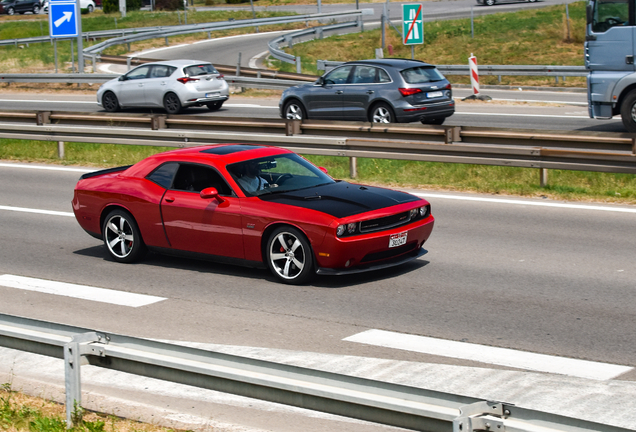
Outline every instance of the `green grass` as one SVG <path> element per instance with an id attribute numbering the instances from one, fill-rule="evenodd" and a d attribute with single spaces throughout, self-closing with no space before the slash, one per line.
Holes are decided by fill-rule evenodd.
<path id="1" fill-rule="evenodd" d="M 474 192 L 507 195 L 515 195 L 532 197 L 545 196 L 562 200 L 602 201 L 629 204 L 636 204 L 636 176 L 629 174 L 615 174 L 560 170 L 550 170 L 547 188 L 539 185 L 539 170 L 535 169 L 478 165 L 358 158 L 358 176 L 354 181 L 363 183 L 385 185 L 392 187 Z M 164 147 L 76 143 L 65 143 L 65 160 L 58 159 L 56 142 L 0 140 L 0 159 L 8 160 L 99 167 L 108 167 L 132 164 L 150 155 L 171 149 Z M 306 155 L 308 159 L 320 166 L 327 168 L 331 176 L 338 179 L 350 180 L 349 158 Z"/>

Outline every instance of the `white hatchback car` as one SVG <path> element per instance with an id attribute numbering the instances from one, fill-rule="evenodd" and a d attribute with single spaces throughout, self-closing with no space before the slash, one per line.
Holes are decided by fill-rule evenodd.
<path id="1" fill-rule="evenodd" d="M 149 108 L 163 107 L 168 114 L 177 114 L 185 108 L 193 106 L 205 106 L 212 111 L 218 110 L 229 97 L 229 85 L 211 63 L 193 60 L 171 60 L 144 64 L 133 69 L 120 77 L 104 83 L 97 91 L 97 103 L 107 111 L 114 112 L 124 108 L 142 107 Z"/>
<path id="2" fill-rule="evenodd" d="M 95 9 L 96 5 L 94 1 L 92 0 L 80 0 L 80 8 L 83 9 L 87 9 L 88 13 L 92 13 Z M 42 3 L 42 10 L 45 14 L 49 12 L 49 0 L 44 0 Z"/>

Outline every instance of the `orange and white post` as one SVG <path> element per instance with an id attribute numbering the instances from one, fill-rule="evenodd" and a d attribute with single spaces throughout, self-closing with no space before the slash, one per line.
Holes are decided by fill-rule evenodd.
<path id="1" fill-rule="evenodd" d="M 469 58 L 470 77 L 473 90 L 473 95 L 478 96 L 480 91 L 479 86 L 479 78 L 478 74 L 477 61 L 475 57 L 472 52 Z"/>

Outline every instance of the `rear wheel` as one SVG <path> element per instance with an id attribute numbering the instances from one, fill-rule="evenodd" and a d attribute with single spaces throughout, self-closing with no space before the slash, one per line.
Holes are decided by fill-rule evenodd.
<path id="1" fill-rule="evenodd" d="M 141 236 L 137 223 L 131 214 L 122 209 L 117 209 L 110 212 L 105 219 L 102 231 L 103 235 L 103 239 L 108 251 L 115 261 L 123 263 L 130 263 L 138 260 L 144 256 L 146 252 L 146 247 Z"/>
<path id="2" fill-rule="evenodd" d="M 494 5 L 496 1 L 494 0 L 485 0 L 485 5 L 490 6 Z"/>
<path id="3" fill-rule="evenodd" d="M 40 9 L 39 5 L 34 5 L 32 10 L 33 14 L 39 14 L 40 10 Z"/>
<path id="4" fill-rule="evenodd" d="M 623 124 L 627 131 L 632 133 L 636 132 L 636 90 L 632 90 L 625 98 L 622 102 L 620 112 Z"/>
<path id="5" fill-rule="evenodd" d="M 299 101 L 293 100 L 286 103 L 284 109 L 284 118 L 292 120 L 302 120 L 307 118 L 303 105 Z"/>
<path id="6" fill-rule="evenodd" d="M 15 14 L 15 10 L 12 8 L 8 8 L 7 10 L 7 14 L 9 15 L 13 15 Z"/>
<path id="7" fill-rule="evenodd" d="M 395 117 L 391 108 L 391 107 L 384 103 L 379 103 L 372 108 L 369 115 L 369 121 L 375 123 L 395 123 Z"/>
<path id="8" fill-rule="evenodd" d="M 89 4 L 87 10 L 88 8 L 88 13 L 92 13 L 94 9 L 92 5 Z"/>
<path id="9" fill-rule="evenodd" d="M 102 105 L 105 110 L 109 112 L 117 112 L 120 108 L 117 96 L 113 92 L 107 91 L 102 97 Z"/>
<path id="10" fill-rule="evenodd" d="M 178 97 L 175 93 L 169 93 L 164 96 L 163 104 L 164 102 L 164 108 L 168 114 L 178 114 L 182 109 L 180 101 Z"/>
<path id="11" fill-rule="evenodd" d="M 218 102 L 213 102 L 206 104 L 207 108 L 211 111 L 216 111 L 220 109 L 222 107 L 223 103 L 222 101 L 216 101 Z"/>
<path id="12" fill-rule="evenodd" d="M 266 258 L 267 264 L 273 274 L 282 282 L 288 284 L 301 284 L 309 280 L 313 274 L 313 254 L 309 242 L 302 232 L 295 228 L 288 226 L 278 228 L 272 232 L 267 242 L 266 249 Z"/>

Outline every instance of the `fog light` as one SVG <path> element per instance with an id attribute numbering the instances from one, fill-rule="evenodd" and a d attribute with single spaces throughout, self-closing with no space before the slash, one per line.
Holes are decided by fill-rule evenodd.
<path id="1" fill-rule="evenodd" d="M 351 263 L 351 260 L 349 260 L 345 263 L 345 267 L 349 267 Z"/>

